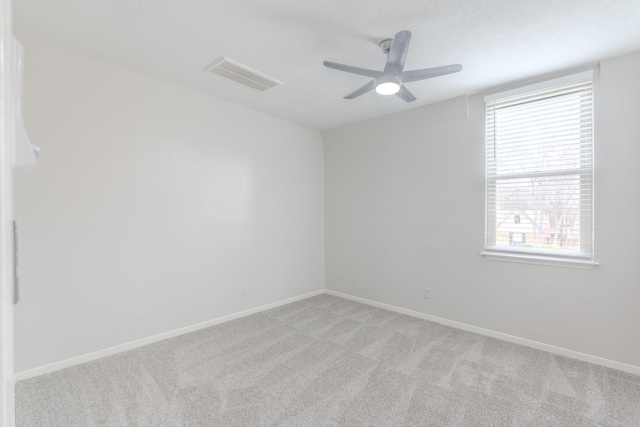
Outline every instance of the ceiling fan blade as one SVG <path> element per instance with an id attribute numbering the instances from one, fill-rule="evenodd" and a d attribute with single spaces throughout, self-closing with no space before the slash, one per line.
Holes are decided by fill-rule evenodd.
<path id="1" fill-rule="evenodd" d="M 345 96 L 344 95 L 344 99 L 353 99 L 370 91 L 375 88 L 375 80 L 372 80 L 368 82 L 368 83 L 354 91 Z"/>
<path id="2" fill-rule="evenodd" d="M 407 71 L 402 73 L 402 81 L 405 83 L 421 80 L 427 79 L 444 75 L 458 72 L 462 70 L 462 65 L 457 64 L 450 65 L 432 68 Z"/>
<path id="3" fill-rule="evenodd" d="M 324 66 L 341 71 L 359 75 L 367 76 L 369 77 L 376 78 L 383 74 L 379 71 L 363 68 L 346 65 L 329 61 L 323 61 Z"/>
<path id="4" fill-rule="evenodd" d="M 387 62 L 384 71 L 385 74 L 392 73 L 396 75 L 400 74 L 403 70 L 411 38 L 411 32 L 405 30 L 397 33 L 392 40 L 390 49 L 387 55 Z"/>
<path id="5" fill-rule="evenodd" d="M 416 100 L 417 99 L 404 85 L 400 87 L 400 89 L 395 95 L 406 102 L 411 102 Z"/>

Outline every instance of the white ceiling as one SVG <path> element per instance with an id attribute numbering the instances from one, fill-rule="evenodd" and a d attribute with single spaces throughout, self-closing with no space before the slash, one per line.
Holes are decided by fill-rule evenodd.
<path id="1" fill-rule="evenodd" d="M 314 0 L 14 0 L 14 26 L 17 37 L 49 43 L 318 129 L 323 130 L 476 92 L 508 82 L 593 62 L 640 49 L 640 0 Z M 370 92 L 354 100 L 343 100 L 343 96 L 367 82 L 368 78 L 327 69 L 321 64 L 324 59 L 367 68 L 382 69 L 386 59 L 377 42 L 405 29 L 413 33 L 405 70 L 459 63 L 465 67 L 460 73 L 406 85 L 419 100 L 408 104 L 393 96 L 387 97 Z M 202 71 L 220 56 L 225 56 L 284 82 L 282 86 L 261 92 Z"/>

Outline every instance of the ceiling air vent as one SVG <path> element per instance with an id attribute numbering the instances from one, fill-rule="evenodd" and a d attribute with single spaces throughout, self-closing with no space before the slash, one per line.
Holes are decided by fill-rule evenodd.
<path id="1" fill-rule="evenodd" d="M 225 57 L 219 59 L 206 69 L 209 73 L 218 75 L 258 90 L 263 91 L 284 83 L 279 81 L 238 63 Z"/>

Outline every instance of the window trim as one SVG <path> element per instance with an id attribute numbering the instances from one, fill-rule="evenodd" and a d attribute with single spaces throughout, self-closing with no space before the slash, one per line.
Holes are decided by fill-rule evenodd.
<path id="1" fill-rule="evenodd" d="M 485 166 L 485 199 L 484 222 L 485 230 L 484 249 L 480 254 L 487 260 L 572 268 L 583 269 L 593 269 L 600 264 L 595 258 L 595 235 L 594 194 L 595 186 L 594 177 L 595 173 L 594 169 L 595 163 L 594 159 L 595 131 L 596 89 L 599 75 L 597 66 L 586 70 L 577 72 L 493 93 L 487 94 L 484 98 L 484 143 L 487 144 L 487 130 L 486 125 L 487 103 L 497 100 L 526 94 L 589 79 L 592 81 L 592 138 L 591 142 L 592 160 L 590 169 L 591 189 L 589 228 L 588 236 L 590 240 L 590 253 L 578 253 L 570 255 L 563 253 L 554 253 L 550 251 L 544 253 L 512 248 L 497 247 L 489 244 L 489 233 L 496 228 L 488 223 L 488 194 L 490 182 L 487 175 L 486 162 Z M 564 171 L 551 171 L 550 175 L 562 175 Z M 485 145 L 484 155 L 486 160 L 487 149 Z M 571 170 L 574 173 L 580 170 Z M 583 231 L 580 235 L 584 237 Z"/>
<path id="2" fill-rule="evenodd" d="M 546 256 L 528 253 L 522 253 L 503 251 L 492 251 L 488 249 L 480 253 L 486 260 L 528 264 L 548 266 L 592 270 L 601 264 L 597 261 L 586 258 L 551 256 Z"/>

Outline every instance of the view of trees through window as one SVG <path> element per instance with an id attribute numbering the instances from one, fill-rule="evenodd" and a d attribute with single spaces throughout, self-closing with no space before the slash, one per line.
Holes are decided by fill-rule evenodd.
<path id="1" fill-rule="evenodd" d="M 506 182 L 499 183 L 497 187 L 497 197 L 502 201 L 497 208 L 497 225 L 496 242 L 497 246 L 513 246 L 576 251 L 580 251 L 580 222 L 579 193 L 580 181 L 579 176 L 567 176 L 559 179 L 554 177 L 540 177 L 527 179 L 526 185 L 515 188 L 511 186 Z"/>

